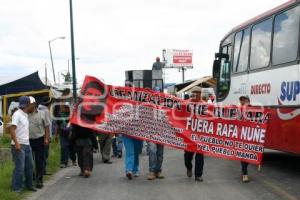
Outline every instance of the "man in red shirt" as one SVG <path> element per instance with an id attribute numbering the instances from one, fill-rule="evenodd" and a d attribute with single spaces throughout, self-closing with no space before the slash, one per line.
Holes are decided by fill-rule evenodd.
<path id="1" fill-rule="evenodd" d="M 195 181 L 201 182 L 203 181 L 202 177 L 203 171 L 204 162 L 204 158 L 203 154 L 197 153 L 196 152 L 195 161 Z M 192 167 L 193 169 L 192 161 L 195 153 L 193 152 L 189 152 L 185 151 L 184 155 L 185 165 L 187 169 L 187 175 L 188 177 L 192 177 Z M 197 86 L 196 86 L 192 89 L 191 94 L 192 92 L 190 101 L 199 103 L 203 101 L 202 98 L 201 91 L 202 91 L 201 87 Z"/>

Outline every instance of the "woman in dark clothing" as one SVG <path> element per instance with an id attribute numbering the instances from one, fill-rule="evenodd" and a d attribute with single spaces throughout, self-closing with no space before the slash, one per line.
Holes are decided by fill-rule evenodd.
<path id="1" fill-rule="evenodd" d="M 75 149 L 77 153 L 78 159 L 78 164 L 81 170 L 80 176 L 83 176 L 87 178 L 91 175 L 91 172 L 93 168 L 93 149 L 98 149 L 97 141 L 93 130 L 73 124 L 72 125 L 73 131 L 72 138 L 72 142 L 75 146 Z"/>

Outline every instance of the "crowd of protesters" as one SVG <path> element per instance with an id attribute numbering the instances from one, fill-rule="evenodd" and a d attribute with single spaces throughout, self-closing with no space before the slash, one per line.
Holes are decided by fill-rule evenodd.
<path id="1" fill-rule="evenodd" d="M 34 97 L 30 96 L 23 96 L 19 98 L 19 108 L 13 113 L 11 125 L 9 127 L 12 141 L 11 148 L 14 165 L 14 169 L 12 179 L 12 190 L 16 192 L 20 192 L 24 189 L 34 191 L 43 187 L 43 177 L 46 175 L 52 175 L 46 169 L 49 152 L 49 145 L 51 141 L 60 141 L 60 160 L 61 168 L 65 168 L 69 166 L 69 162 L 71 159 L 73 167 L 79 165 L 80 171 L 79 175 L 87 178 L 90 177 L 93 169 L 93 153 L 99 151 L 105 164 L 112 164 L 111 157 L 120 158 L 124 155 L 125 175 L 129 180 L 140 176 L 139 158 L 142 151 L 144 142 L 121 134 L 109 135 L 110 134 L 97 133 L 91 129 L 70 123 L 70 107 L 67 103 L 61 104 L 52 114 L 50 111 L 52 100 L 47 96 L 43 97 L 38 106 Z M 165 178 L 162 172 L 162 167 L 164 156 L 164 146 L 160 144 L 156 144 L 152 142 L 146 142 L 147 149 L 147 153 L 149 157 L 149 173 L 147 177 L 148 180 L 161 179 Z M 202 176 L 204 165 L 204 154 L 185 151 L 183 156 L 184 164 L 187 170 L 186 174 L 188 178 L 193 176 L 193 166 L 192 161 L 195 156 L 194 176 L 196 181 L 203 182 Z M 196 86 L 191 90 L 191 95 L 184 98 L 194 102 L 207 102 L 208 99 L 203 97 L 201 93 L 201 88 Z M 242 182 L 249 182 L 248 171 L 248 163 L 241 162 L 242 176 Z M 248 96 L 240 96 L 240 102 L 241 106 L 250 106 L 250 100 Z M 54 112 L 55 120 L 52 115 Z"/>

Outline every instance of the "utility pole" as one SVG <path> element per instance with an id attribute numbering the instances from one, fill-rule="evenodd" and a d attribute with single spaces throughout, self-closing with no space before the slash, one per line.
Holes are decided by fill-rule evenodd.
<path id="1" fill-rule="evenodd" d="M 53 39 L 48 41 L 48 42 L 50 53 L 51 62 L 53 75 L 54 83 L 56 84 L 55 70 L 54 69 L 53 59 L 51 46 L 51 42 L 52 42 L 59 39 L 65 39 L 65 37 L 63 36 L 59 37 L 57 37 Z"/>
<path id="2" fill-rule="evenodd" d="M 69 0 L 70 8 L 70 32 L 71 38 L 70 36 L 71 42 L 71 49 L 72 67 L 72 74 L 73 92 L 73 97 L 75 103 L 77 99 L 76 76 L 75 59 L 75 51 L 74 38 L 73 15 L 73 9 L 72 0 Z"/>
<path id="3" fill-rule="evenodd" d="M 58 78 L 58 83 L 60 86 L 60 72 L 57 72 Z"/>
<path id="4" fill-rule="evenodd" d="M 53 75 L 54 83 L 56 83 L 56 80 L 54 68 L 53 60 L 51 46 L 51 41 L 48 41 L 50 53 L 51 62 Z"/>
<path id="5" fill-rule="evenodd" d="M 185 72 L 186 68 L 184 67 L 181 68 L 182 72 L 182 81 L 184 84 L 185 80 Z"/>
<path id="6" fill-rule="evenodd" d="M 47 87 L 47 80 L 48 82 L 47 78 L 48 80 L 47 75 L 47 63 L 45 63 L 45 84 Z"/>

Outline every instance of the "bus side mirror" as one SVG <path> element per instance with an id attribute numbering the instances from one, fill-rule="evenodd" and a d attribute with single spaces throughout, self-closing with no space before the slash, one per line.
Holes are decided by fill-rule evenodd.
<path id="1" fill-rule="evenodd" d="M 214 59 L 213 68 L 213 78 L 217 79 L 219 77 L 220 69 L 221 61 L 216 59 L 215 61 Z"/>

